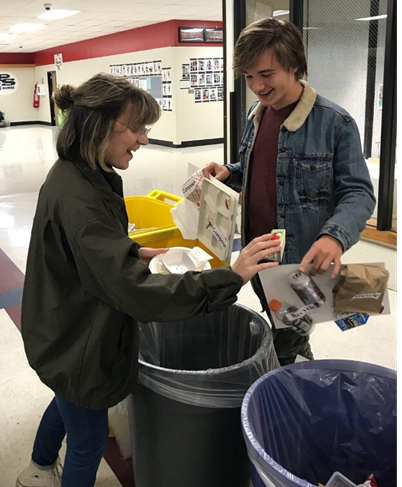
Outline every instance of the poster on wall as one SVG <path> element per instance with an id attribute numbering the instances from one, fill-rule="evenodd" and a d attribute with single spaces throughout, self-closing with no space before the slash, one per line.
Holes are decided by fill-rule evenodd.
<path id="1" fill-rule="evenodd" d="M 194 100 L 196 103 L 203 102 L 214 102 L 223 101 L 223 85 L 224 81 L 223 66 L 223 58 L 190 58 L 189 64 L 184 64 L 181 66 L 189 66 L 189 79 L 191 88 L 195 88 L 194 95 Z"/>
<path id="2" fill-rule="evenodd" d="M 189 80 L 190 78 L 190 65 L 188 64 L 182 64 L 182 80 Z"/>
<path id="3" fill-rule="evenodd" d="M 199 86 L 198 85 L 198 75 L 196 74 L 191 74 L 190 83 L 191 87 Z"/>
<path id="4" fill-rule="evenodd" d="M 165 82 L 170 82 L 171 80 L 171 68 L 162 68 L 162 81 Z"/>
<path id="5" fill-rule="evenodd" d="M 136 77 L 161 76 L 161 60 L 155 61 L 150 61 L 139 63 L 129 63 L 114 65 L 110 65 L 110 74 L 119 76 L 130 77 Z"/>
<path id="6" fill-rule="evenodd" d="M 204 38 L 206 43 L 223 43 L 223 29 L 221 28 L 205 28 L 204 31 Z"/>
<path id="7" fill-rule="evenodd" d="M 125 77 L 131 83 L 135 86 L 143 89 L 153 95 L 160 105 L 162 105 L 162 64 L 161 60 L 155 60 L 138 63 L 126 63 L 110 65 L 109 68 L 112 75 Z"/>
<path id="8" fill-rule="evenodd" d="M 171 67 L 167 67 L 161 69 L 162 75 L 162 97 L 163 95 L 162 110 L 165 111 L 173 111 L 173 101 L 172 97 L 173 93 L 172 84 L 172 71 Z"/>
<path id="9" fill-rule="evenodd" d="M 198 42 L 204 42 L 204 29 L 202 28 L 197 28 L 179 27 L 179 42 L 183 42 L 181 43 L 187 42 L 191 43 Z"/>
<path id="10" fill-rule="evenodd" d="M 17 90 L 19 86 L 19 83 L 17 77 L 10 72 L 0 71 L 0 95 L 9 95 L 14 94 Z"/>
<path id="11" fill-rule="evenodd" d="M 194 95 L 195 101 L 196 103 L 200 103 L 202 101 L 201 98 L 201 89 L 198 88 L 194 90 Z"/>
<path id="12" fill-rule="evenodd" d="M 59 54 L 54 54 L 54 62 L 57 69 L 58 70 L 62 70 L 63 68 L 63 60 L 62 53 L 57 53 Z"/>
<path id="13" fill-rule="evenodd" d="M 172 98 L 170 97 L 163 97 L 162 108 L 163 111 L 172 111 L 173 109 L 173 105 Z"/>
<path id="14" fill-rule="evenodd" d="M 197 59 L 190 59 L 190 72 L 196 72 L 197 70 Z"/>

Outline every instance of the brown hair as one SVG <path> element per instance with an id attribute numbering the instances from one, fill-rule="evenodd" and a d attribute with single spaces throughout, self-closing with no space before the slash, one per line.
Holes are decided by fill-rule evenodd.
<path id="1" fill-rule="evenodd" d="M 63 85 L 57 92 L 55 96 L 55 102 L 66 116 L 58 136 L 56 146 L 59 157 L 68 160 L 82 159 L 95 169 L 99 166 L 106 170 L 110 170 L 105 159 L 105 152 L 113 130 L 115 121 L 127 108 L 132 109 L 129 125 L 133 127 L 139 127 L 156 122 L 160 116 L 160 108 L 157 102 L 148 92 L 136 87 L 125 78 L 99 73 L 76 88 L 69 85 Z"/>
<path id="2" fill-rule="evenodd" d="M 295 75 L 297 79 L 301 79 L 307 72 L 307 66 L 302 35 L 300 30 L 293 23 L 278 20 L 271 18 L 265 18 L 254 22 L 243 29 L 235 45 L 233 63 L 233 68 L 236 75 L 240 75 L 249 69 L 267 49 L 271 49 L 275 55 L 278 61 L 285 70 L 289 71 L 293 68 L 297 68 Z"/>

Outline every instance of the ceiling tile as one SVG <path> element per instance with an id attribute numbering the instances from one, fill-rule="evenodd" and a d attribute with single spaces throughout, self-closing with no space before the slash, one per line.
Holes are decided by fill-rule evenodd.
<path id="1" fill-rule="evenodd" d="M 45 25 L 45 29 L 40 32 L 21 34 L 6 47 L 0 41 L 0 52 L 31 52 L 95 37 L 174 19 L 215 20 L 220 21 L 222 17 L 222 8 L 221 1 L 202 3 L 198 0 L 116 0 L 112 1 L 108 0 L 51 0 L 53 10 L 59 8 L 63 9 L 80 10 L 80 13 L 69 18 L 55 21 L 42 21 Z M 24 22 L 42 22 L 36 17 L 45 11 L 42 0 L 13 0 L 5 5 L 5 0 L 0 0 L 0 31 L 7 32 L 12 25 Z"/>

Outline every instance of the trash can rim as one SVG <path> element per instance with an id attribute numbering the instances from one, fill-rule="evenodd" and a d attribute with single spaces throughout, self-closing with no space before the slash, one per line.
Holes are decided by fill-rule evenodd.
<path id="1" fill-rule="evenodd" d="M 248 416 L 248 409 L 251 398 L 254 393 L 269 376 L 273 376 L 281 373 L 285 373 L 289 370 L 316 369 L 332 369 L 357 372 L 362 371 L 369 374 L 380 374 L 384 377 L 397 380 L 397 373 L 395 370 L 382 366 L 370 363 L 360 361 L 339 359 L 321 359 L 296 363 L 281 367 L 265 374 L 251 385 L 244 397 L 241 409 L 241 420 L 244 433 L 253 448 L 255 453 L 265 462 L 269 464 L 282 478 L 284 477 L 302 487 L 316 487 L 315 485 L 294 475 L 275 461 L 265 450 L 257 438 L 254 429 L 251 427 Z M 358 364 L 358 370 L 355 369 Z"/>
<path id="2" fill-rule="evenodd" d="M 226 367 L 218 368 L 214 368 L 199 370 L 175 369 L 158 366 L 145 361 L 139 358 L 138 361 L 140 365 L 149 368 L 166 373 L 168 373 L 192 376 L 202 376 L 208 373 L 208 375 L 223 374 L 234 370 L 238 368 L 245 367 L 257 360 L 262 355 L 272 339 L 272 331 L 267 321 L 255 311 L 243 305 L 237 303 L 232 306 L 234 306 L 253 313 L 255 318 L 259 320 L 264 327 L 263 338 L 259 347 L 255 353 L 250 357 L 240 362 Z"/>

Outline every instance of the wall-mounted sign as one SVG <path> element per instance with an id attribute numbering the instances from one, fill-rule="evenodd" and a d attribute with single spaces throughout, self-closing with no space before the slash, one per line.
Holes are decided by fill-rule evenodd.
<path id="1" fill-rule="evenodd" d="M 195 28 L 179 27 L 179 42 L 191 42 L 189 43 L 199 42 L 203 43 L 204 41 L 204 29 L 202 28 Z"/>
<path id="2" fill-rule="evenodd" d="M 209 28 L 187 27 L 179 27 L 179 42 L 186 43 L 223 43 L 223 28 Z"/>
<path id="3" fill-rule="evenodd" d="M 208 43 L 222 43 L 223 41 L 223 29 L 221 28 L 205 28 L 204 30 L 204 34 L 205 42 Z"/>
<path id="4" fill-rule="evenodd" d="M 63 60 L 62 53 L 58 53 L 60 54 L 54 54 L 54 61 L 55 65 L 58 70 L 62 70 L 63 66 Z"/>
<path id="5" fill-rule="evenodd" d="M 12 74 L 13 73 L 8 72 L 0 71 L 0 95 L 10 95 L 15 93 L 18 88 L 19 84 L 17 77 Z"/>
<path id="6" fill-rule="evenodd" d="M 45 96 L 46 94 L 46 85 L 41 83 L 37 85 L 37 92 L 38 96 Z"/>

